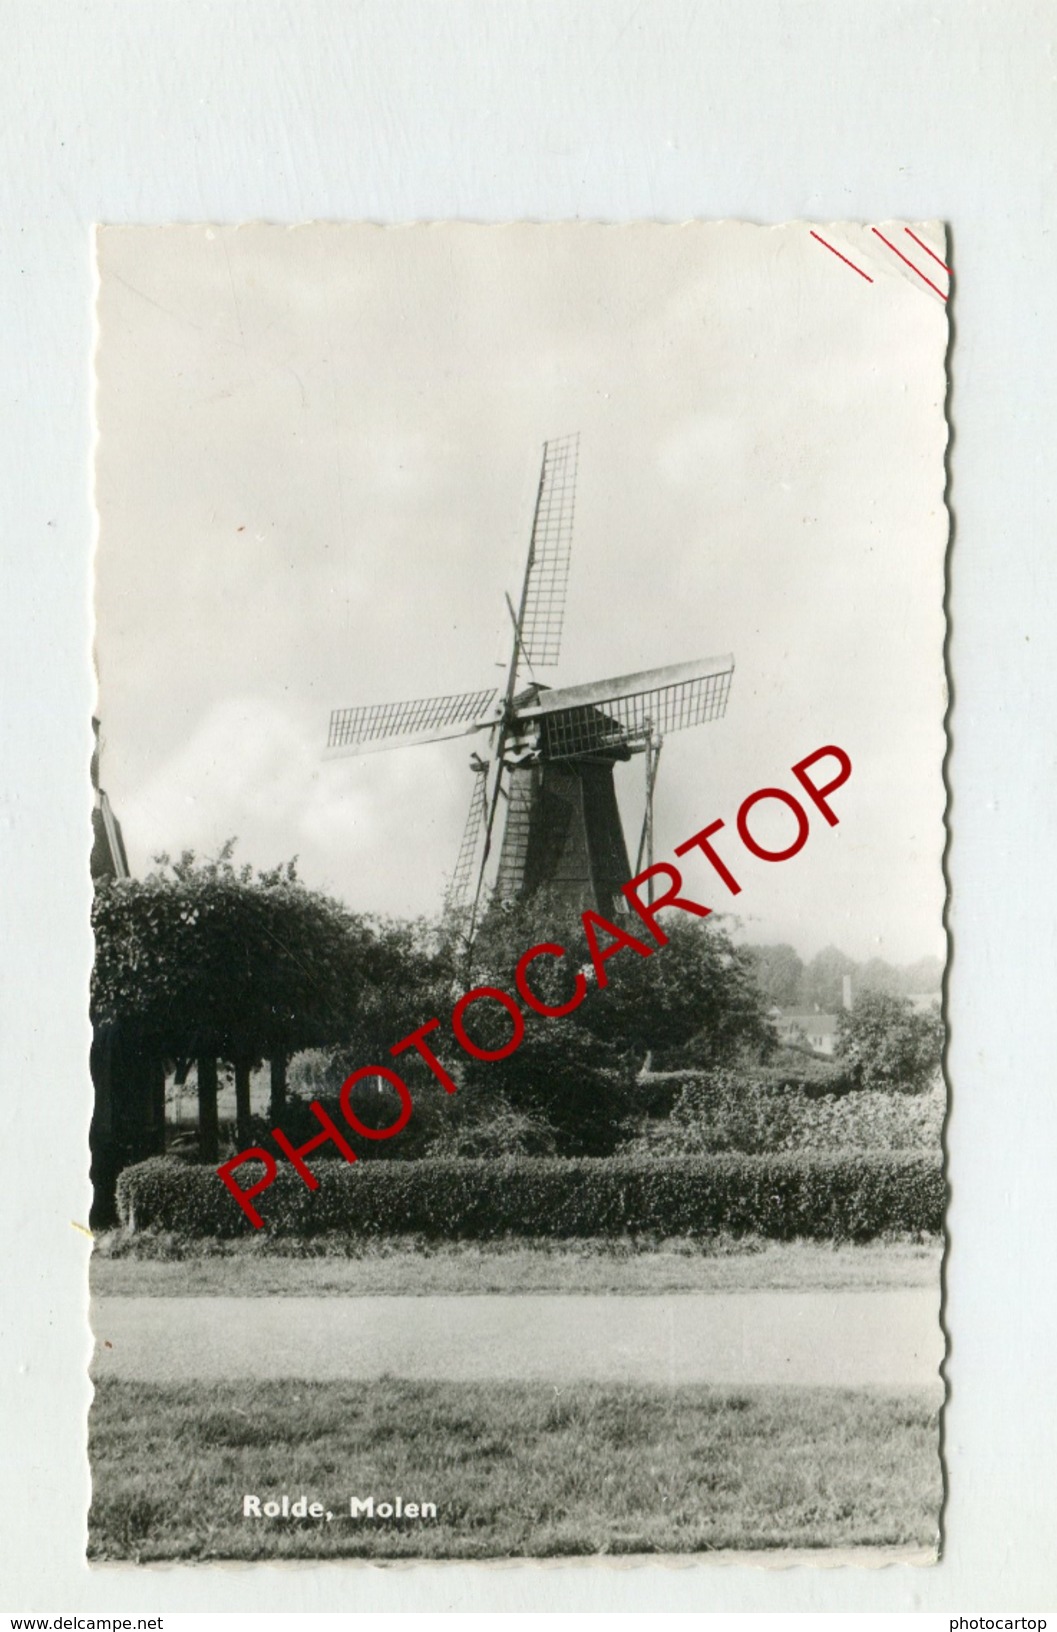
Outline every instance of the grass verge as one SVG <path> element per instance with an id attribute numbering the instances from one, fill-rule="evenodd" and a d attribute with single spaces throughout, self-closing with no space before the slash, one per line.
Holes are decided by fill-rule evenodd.
<path id="1" fill-rule="evenodd" d="M 831 1245 L 815 1241 L 777 1242 L 751 1237 L 644 1241 L 640 1238 L 572 1241 L 428 1242 L 402 1237 L 374 1241 L 320 1237 L 307 1240 L 265 1237 L 219 1241 L 115 1231 L 100 1239 L 91 1261 L 91 1288 L 95 1295 L 153 1296 L 398 1295 L 570 1292 L 641 1294 L 689 1291 L 776 1290 L 868 1290 L 938 1284 L 942 1246 L 934 1239 Z"/>
<path id="2" fill-rule="evenodd" d="M 732 1389 L 587 1384 L 415 1383 L 383 1377 L 371 1383 L 252 1382 L 178 1386 L 106 1381 L 98 1385 L 90 1423 L 93 1499 L 89 1523 L 89 1557 L 95 1560 L 199 1560 L 285 1558 L 477 1558 L 935 1544 L 942 1495 L 936 1408 L 924 1396 L 831 1389 Z M 245 1493 L 267 1500 L 305 1495 L 335 1515 L 332 1520 L 243 1518 Z M 371 1496 L 377 1501 L 434 1502 L 436 1519 L 350 1518 L 349 1499 Z"/>

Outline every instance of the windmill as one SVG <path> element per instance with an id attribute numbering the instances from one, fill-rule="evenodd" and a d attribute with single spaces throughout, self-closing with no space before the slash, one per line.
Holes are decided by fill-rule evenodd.
<path id="1" fill-rule="evenodd" d="M 469 811 L 447 899 L 448 906 L 468 911 L 470 941 L 487 894 L 497 900 L 525 898 L 546 886 L 579 909 L 589 905 L 610 919 L 623 901 L 619 891 L 631 874 L 614 784 L 614 766 L 640 752 L 646 755 L 646 797 L 636 872 L 652 861 L 654 791 L 661 745 L 667 733 L 713 720 L 724 714 L 734 665 L 732 656 L 713 657 L 559 689 L 547 688 L 534 673 L 559 662 L 574 520 L 579 434 L 547 441 L 544 447 L 526 567 L 517 608 L 506 598 L 513 636 L 504 687 L 338 710 L 331 713 L 327 756 L 357 754 L 481 733 L 487 746 L 471 757 L 474 782 Z"/>

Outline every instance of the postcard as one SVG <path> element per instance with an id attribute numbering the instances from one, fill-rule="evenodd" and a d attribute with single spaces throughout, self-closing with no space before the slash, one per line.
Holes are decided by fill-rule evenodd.
<path id="1" fill-rule="evenodd" d="M 946 403 L 950 259 L 941 222 L 725 223 L 679 225 L 208 225 L 99 228 L 93 1024 L 91 1562 L 672 1558 L 859 1564 L 938 1558 L 942 1513 L 944 1159 Z"/>

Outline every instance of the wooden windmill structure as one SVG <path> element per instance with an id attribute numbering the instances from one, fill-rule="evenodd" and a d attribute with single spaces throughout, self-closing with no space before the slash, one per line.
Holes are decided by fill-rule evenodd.
<path id="1" fill-rule="evenodd" d="M 488 747 L 470 759 L 475 779 L 469 812 L 447 898 L 449 906 L 468 910 L 471 940 L 486 895 L 498 900 L 522 899 L 545 887 L 578 908 L 591 907 L 610 918 L 622 902 L 620 887 L 632 876 L 614 788 L 613 767 L 637 753 L 646 755 L 646 796 L 637 870 L 652 860 L 653 800 L 661 744 L 666 733 L 715 719 L 724 714 L 734 665 L 731 655 L 709 658 L 554 690 L 536 680 L 535 671 L 559 662 L 574 520 L 579 436 L 549 440 L 544 447 L 527 561 L 517 607 L 506 597 L 513 629 L 505 687 L 333 711 L 330 721 L 328 755 L 354 754 L 481 733 Z"/>

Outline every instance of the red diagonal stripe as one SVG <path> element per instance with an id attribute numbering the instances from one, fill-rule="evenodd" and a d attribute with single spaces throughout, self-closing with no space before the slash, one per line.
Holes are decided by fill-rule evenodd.
<path id="1" fill-rule="evenodd" d="M 873 279 L 853 263 L 849 259 L 812 229 L 809 234 L 867 281 L 873 283 Z"/>
<path id="2" fill-rule="evenodd" d="M 946 302 L 947 296 L 897 248 L 876 228 L 870 228 L 897 256 L 902 261 Z"/>
<path id="3" fill-rule="evenodd" d="M 936 261 L 949 276 L 951 275 L 951 268 L 922 240 L 907 226 L 904 230 L 932 259 Z"/>

